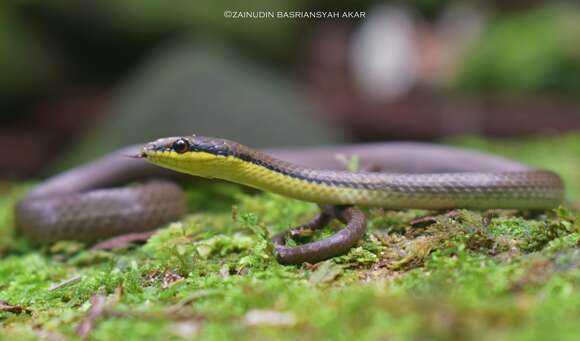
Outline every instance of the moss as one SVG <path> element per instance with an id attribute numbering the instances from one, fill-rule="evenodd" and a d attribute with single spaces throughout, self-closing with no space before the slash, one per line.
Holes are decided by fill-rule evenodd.
<path id="1" fill-rule="evenodd" d="M 124 339 L 177 340 L 198 338 L 217 339 L 409 339 L 456 339 L 465 338 L 540 339 L 548 338 L 571 339 L 580 333 L 580 235 L 578 212 L 570 205 L 548 212 L 489 211 L 485 212 L 462 210 L 446 213 L 411 210 L 394 211 L 375 209 L 368 211 L 369 229 L 364 239 L 347 254 L 315 265 L 281 266 L 274 260 L 269 235 L 307 221 L 317 212 L 316 206 L 270 194 L 244 193 L 236 187 L 216 183 L 191 196 L 190 205 L 196 212 L 160 231 L 144 246 L 115 252 L 91 251 L 75 243 L 59 243 L 49 247 L 36 248 L 12 233 L 12 206 L 29 185 L 5 185 L 0 203 L 0 247 L 3 257 L 0 261 L 0 299 L 3 304 L 20 305 L 25 309 L 20 313 L 0 311 L 1 339 L 33 340 L 52 337 L 76 337 L 76 328 L 91 310 L 90 297 L 100 294 L 107 302 L 103 311 L 94 321 L 90 338 L 95 340 Z M 572 204 L 580 195 L 576 161 L 580 136 L 571 136 L 496 144 L 470 138 L 461 142 L 529 160 L 532 156 L 536 165 L 563 171 Z M 326 228 L 309 236 L 304 236 L 305 241 L 324 237 L 334 230 Z M 205 203 L 203 195 L 218 195 L 225 205 Z M 547 157 L 542 141 L 556 149 Z M 54 289 L 58 285 L 78 276 L 78 280 Z"/>

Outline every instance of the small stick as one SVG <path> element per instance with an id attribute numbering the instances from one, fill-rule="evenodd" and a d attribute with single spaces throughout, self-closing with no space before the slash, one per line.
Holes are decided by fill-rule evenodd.
<path id="1" fill-rule="evenodd" d="M 48 291 L 51 292 L 70 285 L 80 282 L 81 278 L 83 278 L 79 275 L 76 275 L 76 276 L 54 285 L 49 288 Z"/>

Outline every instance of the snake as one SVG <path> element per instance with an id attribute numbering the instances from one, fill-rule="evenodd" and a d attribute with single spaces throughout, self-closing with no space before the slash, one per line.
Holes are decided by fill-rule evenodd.
<path id="1" fill-rule="evenodd" d="M 565 185 L 559 175 L 551 171 L 537 169 L 499 156 L 447 146 L 426 143 L 386 142 L 301 148 L 257 150 L 226 139 L 192 135 L 163 138 L 141 145 L 130 146 L 86 164 L 49 178 L 30 191 L 15 207 L 16 230 L 34 241 L 44 243 L 62 240 L 77 240 L 90 243 L 115 236 L 153 230 L 170 222 L 178 220 L 186 213 L 186 198 L 177 182 L 190 180 L 191 176 L 225 180 L 287 197 L 319 204 L 322 212 L 310 222 L 272 237 L 277 260 L 283 264 L 313 263 L 343 254 L 359 242 L 365 233 L 366 219 L 359 207 L 380 207 L 388 209 L 415 209 L 441 210 L 461 208 L 482 210 L 501 209 L 541 210 L 555 208 L 563 202 Z M 315 229 L 323 226 L 333 219 L 341 220 L 346 226 L 331 237 L 297 246 L 286 246 L 287 239 L 303 229 Z M 356 157 L 365 171 L 347 171 L 337 155 Z"/>

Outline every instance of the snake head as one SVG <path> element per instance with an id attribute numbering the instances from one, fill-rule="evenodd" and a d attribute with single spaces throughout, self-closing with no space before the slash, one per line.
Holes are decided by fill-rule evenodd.
<path id="1" fill-rule="evenodd" d="M 154 156 L 159 153 L 170 152 L 175 152 L 181 154 L 185 153 L 189 150 L 189 146 L 192 144 L 188 137 L 174 137 L 162 138 L 148 143 L 142 148 L 141 155 L 146 158 L 152 156 Z"/>
<path id="2" fill-rule="evenodd" d="M 209 178 L 214 177 L 217 171 L 221 169 L 221 164 L 227 157 L 235 155 L 238 144 L 228 140 L 192 135 L 194 136 L 183 136 L 162 138 L 152 142 L 148 143 L 142 148 L 140 156 L 150 162 L 159 166 L 172 169 L 181 172 Z"/>

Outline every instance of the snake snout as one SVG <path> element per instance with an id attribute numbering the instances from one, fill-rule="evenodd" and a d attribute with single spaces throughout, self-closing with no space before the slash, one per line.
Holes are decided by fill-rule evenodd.
<path id="1" fill-rule="evenodd" d="M 143 146 L 140 153 L 139 154 L 140 157 L 145 158 L 150 155 L 154 152 L 158 151 L 163 147 L 156 142 L 149 142 Z"/>
<path id="2" fill-rule="evenodd" d="M 144 146 L 142 151 L 144 152 L 156 150 L 159 147 L 153 142 L 149 143 L 148 143 Z"/>
<path id="3" fill-rule="evenodd" d="M 155 147 L 154 146 L 150 146 L 150 142 L 149 144 L 143 146 L 140 151 L 133 156 L 135 158 L 147 158 L 147 157 L 151 151 L 153 151 Z"/>
<path id="4" fill-rule="evenodd" d="M 173 150 L 176 142 L 184 139 L 181 137 L 171 137 L 167 138 L 162 138 L 148 143 L 144 145 L 141 152 L 147 155 L 151 155 L 154 152 L 158 152 L 169 151 Z"/>

